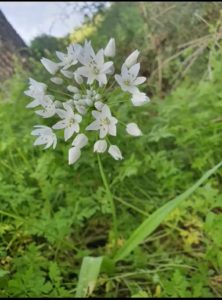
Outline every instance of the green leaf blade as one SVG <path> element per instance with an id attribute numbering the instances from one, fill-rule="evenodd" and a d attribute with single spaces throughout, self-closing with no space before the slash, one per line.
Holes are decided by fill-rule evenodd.
<path id="1" fill-rule="evenodd" d="M 186 199 L 203 183 L 222 166 L 222 162 L 221 162 L 215 166 L 204 174 L 197 182 L 182 194 L 177 197 L 164 205 L 147 218 L 132 234 L 123 246 L 119 250 L 114 257 L 114 261 L 116 262 L 123 259 L 140 244 L 142 243 L 144 239 L 152 233 L 161 223 L 167 215 L 171 212 Z"/>
<path id="2" fill-rule="evenodd" d="M 81 267 L 79 277 L 79 279 L 76 292 L 76 298 L 83 298 L 91 295 L 96 285 L 97 278 L 100 272 L 101 267 L 103 259 L 103 257 L 84 257 Z"/>

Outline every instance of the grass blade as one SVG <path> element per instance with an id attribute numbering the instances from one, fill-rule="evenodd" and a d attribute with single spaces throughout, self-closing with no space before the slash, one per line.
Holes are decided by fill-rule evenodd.
<path id="1" fill-rule="evenodd" d="M 222 161 L 204 174 L 196 183 L 182 194 L 177 197 L 164 205 L 147 218 L 132 234 L 123 246 L 119 250 L 114 257 L 114 261 L 116 262 L 123 259 L 140 244 L 142 243 L 144 239 L 152 233 L 161 223 L 169 213 L 170 213 L 180 204 L 186 199 L 202 184 L 214 173 L 222 166 Z"/>
<path id="2" fill-rule="evenodd" d="M 99 274 L 101 266 L 103 259 L 103 257 L 84 257 L 81 267 L 79 277 L 79 279 L 76 292 L 76 298 L 84 298 L 91 295 L 96 285 L 97 278 Z"/>

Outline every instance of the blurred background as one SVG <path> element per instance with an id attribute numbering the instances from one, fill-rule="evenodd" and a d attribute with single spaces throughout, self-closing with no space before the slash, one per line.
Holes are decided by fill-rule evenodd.
<path id="1" fill-rule="evenodd" d="M 89 148 L 73 167 L 66 165 L 68 146 L 61 143 L 57 149 L 45 151 L 33 146 L 34 138 L 30 135 L 33 125 L 43 123 L 33 112 L 24 107 L 31 101 L 23 93 L 27 90 L 29 77 L 48 83 L 48 74 L 39 61 L 42 56 L 55 60 L 55 51 L 64 51 L 70 43 L 83 43 L 85 39 L 91 40 L 95 50 L 103 48 L 111 37 L 115 38 L 117 47 L 116 68 L 118 72 L 124 60 L 135 49 L 140 50 L 141 73 L 148 78 L 142 88 L 149 96 L 152 102 L 141 108 L 130 108 L 122 104 L 117 113 L 124 119 L 134 118 L 144 133 L 140 139 L 127 138 L 122 131 L 118 138 L 124 157 L 123 161 L 114 163 L 106 154 L 103 158 L 105 169 L 115 196 L 120 234 L 119 245 L 123 244 L 132 231 L 152 212 L 187 189 L 209 169 L 221 161 L 222 135 L 222 56 L 221 48 L 222 28 L 222 3 L 216 2 L 100 2 L 0 2 L 0 159 L 0 296 L 11 297 L 72 297 L 75 293 L 82 258 L 87 255 L 97 256 L 110 253 L 114 246 L 110 206 L 99 175 L 96 157 Z M 222 196 L 221 192 L 222 172 L 219 171 L 179 208 L 173 212 L 144 244 L 131 254 L 127 261 L 110 270 L 110 275 L 102 274 L 92 297 L 222 297 L 222 265 Z"/>

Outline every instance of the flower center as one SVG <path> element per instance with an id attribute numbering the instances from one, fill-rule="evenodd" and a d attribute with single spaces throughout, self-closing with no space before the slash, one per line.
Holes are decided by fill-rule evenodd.
<path id="1" fill-rule="evenodd" d="M 107 117 L 103 119 L 102 118 L 100 122 L 101 126 L 106 126 L 110 124 L 110 121 Z"/>
<path id="2" fill-rule="evenodd" d="M 124 83 L 125 85 L 129 86 L 131 84 L 130 80 L 125 80 Z"/>

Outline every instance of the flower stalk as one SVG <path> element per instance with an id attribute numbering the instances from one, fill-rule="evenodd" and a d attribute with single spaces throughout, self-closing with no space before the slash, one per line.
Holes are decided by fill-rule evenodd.
<path id="1" fill-rule="evenodd" d="M 116 210 L 114 201 L 113 196 L 110 189 L 105 173 L 103 167 L 100 156 L 101 155 L 97 154 L 99 168 L 101 177 L 105 188 L 107 193 L 108 198 L 110 203 L 112 215 L 113 221 L 114 238 L 114 242 L 115 248 L 117 247 L 118 237 L 117 219 L 116 214 Z"/>

